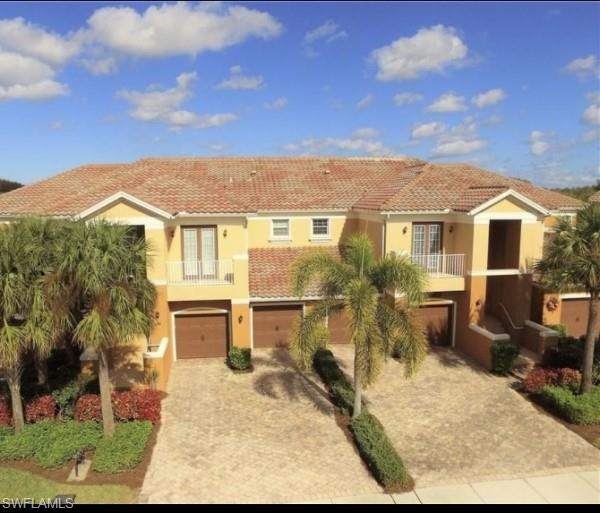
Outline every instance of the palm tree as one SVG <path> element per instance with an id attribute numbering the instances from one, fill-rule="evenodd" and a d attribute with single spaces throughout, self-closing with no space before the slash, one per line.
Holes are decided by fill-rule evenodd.
<path id="1" fill-rule="evenodd" d="M 83 348 L 94 351 L 98 357 L 98 375 L 100 388 L 104 434 L 110 437 L 114 432 L 114 418 L 111 400 L 111 385 L 109 375 L 108 353 L 111 349 L 128 342 L 134 337 L 140 335 L 149 335 L 154 321 L 155 288 L 146 276 L 147 254 L 149 248 L 146 242 L 137 238 L 129 227 L 100 220 L 87 223 L 81 221 L 70 223 L 67 236 L 62 243 L 62 251 L 57 251 L 59 260 L 57 264 L 58 274 L 57 286 L 63 290 L 55 295 L 62 298 L 62 304 L 68 306 L 70 323 L 76 340 Z"/>
<path id="2" fill-rule="evenodd" d="M 536 264 L 535 268 L 541 275 L 543 284 L 548 288 L 559 291 L 574 287 L 579 289 L 583 289 L 590 295 L 589 306 L 589 312 L 582 370 L 581 394 L 592 390 L 592 373 L 594 357 L 594 346 L 600 330 L 600 322 L 598 311 L 600 304 L 600 204 L 592 203 L 587 205 L 578 212 L 576 222 L 572 225 L 568 218 L 562 218 L 556 228 L 554 237 L 547 249 L 547 254 Z"/>
<path id="3" fill-rule="evenodd" d="M 372 243 L 368 236 L 361 234 L 349 237 L 340 260 L 327 253 L 317 251 L 299 258 L 293 267 L 292 280 L 295 295 L 303 297 L 309 285 L 316 279 L 323 299 L 316 303 L 301 320 L 290 343 L 290 350 L 301 367 L 310 367 L 314 353 L 326 343 L 323 336 L 323 323 L 326 316 L 336 312 L 344 312 L 350 320 L 351 330 L 351 341 L 354 345 L 354 386 L 355 390 L 353 419 L 360 415 L 362 403 L 362 388 L 374 382 L 380 369 L 382 360 L 391 354 L 398 354 L 404 359 L 406 375 L 410 376 L 415 372 L 427 353 L 427 343 L 424 333 L 411 308 L 422 301 L 426 281 L 423 271 L 404 256 L 387 255 L 376 262 Z M 395 305 L 394 292 L 399 292 L 405 300 L 400 304 Z M 391 300 L 385 299 L 388 291 L 392 294 Z"/>
<path id="4" fill-rule="evenodd" d="M 60 327 L 56 320 L 45 292 L 45 281 L 51 272 L 51 259 L 46 251 L 56 234 L 56 221 L 27 218 L 13 222 L 0 230 L 0 366 L 4 367 L 10 392 L 14 429 L 19 432 L 24 426 L 24 419 L 21 392 L 21 379 L 24 355 L 32 350 L 37 360 L 45 359 L 55 343 L 60 332 Z"/>

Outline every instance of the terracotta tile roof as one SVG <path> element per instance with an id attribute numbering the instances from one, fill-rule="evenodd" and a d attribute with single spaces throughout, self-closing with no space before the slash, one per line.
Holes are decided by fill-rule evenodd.
<path id="1" fill-rule="evenodd" d="M 308 252 L 321 251 L 336 256 L 340 255 L 338 246 L 324 246 L 318 248 L 308 247 L 264 248 L 249 248 L 249 281 L 250 297 L 271 298 L 294 298 L 290 282 L 292 266 L 297 259 Z M 307 297 L 314 296 L 318 293 L 318 285 L 313 283 L 307 292 Z"/>
<path id="2" fill-rule="evenodd" d="M 265 211 L 316 210 L 347 210 L 354 208 L 389 211 L 465 209 L 475 205 L 480 198 L 489 199 L 488 192 L 512 188 L 548 209 L 575 208 L 581 205 L 579 201 L 564 195 L 537 187 L 528 182 L 492 173 L 470 166 L 458 164 L 432 164 L 417 159 L 393 158 L 264 157 L 225 157 L 221 158 L 152 158 L 124 164 L 85 165 L 40 181 L 0 196 L 0 215 L 76 215 L 118 192 L 124 192 L 172 214 L 181 213 L 235 213 Z"/>
<path id="3" fill-rule="evenodd" d="M 598 191 L 597 191 L 589 197 L 588 201 L 591 202 L 600 202 L 600 190 Z"/>

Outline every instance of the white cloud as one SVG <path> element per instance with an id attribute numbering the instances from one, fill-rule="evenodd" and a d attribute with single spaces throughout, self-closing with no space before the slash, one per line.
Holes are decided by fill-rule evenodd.
<path id="1" fill-rule="evenodd" d="M 197 114 L 180 108 L 183 103 L 190 98 L 192 94 L 191 87 L 198 77 L 195 73 L 182 73 L 176 79 L 176 87 L 168 89 L 161 89 L 155 88 L 143 92 L 125 90 L 117 92 L 117 96 L 129 102 L 132 108 L 129 113 L 133 118 L 147 122 L 163 122 L 176 131 L 184 127 L 204 128 L 222 125 L 237 119 L 237 115 L 229 113 L 209 114 Z"/>
<path id="2" fill-rule="evenodd" d="M 424 96 L 421 93 L 405 92 L 403 93 L 399 93 L 393 96 L 393 100 L 397 106 L 401 106 L 416 103 L 423 100 Z"/>
<path id="3" fill-rule="evenodd" d="M 226 145 L 221 143 L 213 143 L 215 144 L 210 144 L 207 146 L 210 150 L 218 152 L 220 152 L 226 149 Z"/>
<path id="4" fill-rule="evenodd" d="M 470 116 L 463 120 L 461 124 L 453 127 L 449 130 L 442 132 L 438 138 L 433 153 L 435 157 L 444 157 L 459 156 L 469 154 L 484 148 L 488 145 L 487 141 L 479 136 L 478 131 L 478 124 L 474 118 Z"/>
<path id="5" fill-rule="evenodd" d="M 585 143 L 600 141 L 600 128 L 595 128 L 584 133 L 582 140 Z"/>
<path id="6" fill-rule="evenodd" d="M 216 86 L 217 89 L 245 90 L 258 89 L 264 85 L 264 81 L 262 76 L 246 76 L 242 74 L 242 69 L 240 65 L 235 65 L 230 68 L 230 78 L 225 79 Z"/>
<path id="7" fill-rule="evenodd" d="M 503 89 L 495 88 L 483 93 L 478 94 L 478 95 L 472 98 L 472 103 L 476 105 L 477 108 L 481 109 L 488 106 L 496 104 L 500 102 L 506 98 L 506 94 Z"/>
<path id="8" fill-rule="evenodd" d="M 304 35 L 303 44 L 305 48 L 304 52 L 307 57 L 316 57 L 320 54 L 314 47 L 314 45 L 323 42 L 323 41 L 328 44 L 338 40 L 346 38 L 348 35 L 346 31 L 342 30 L 338 24 L 331 20 L 327 21 Z"/>
<path id="9" fill-rule="evenodd" d="M 446 67 L 464 64 L 468 52 L 468 48 L 456 33 L 455 28 L 438 25 L 427 28 L 422 28 L 414 36 L 399 38 L 387 46 L 375 50 L 370 54 L 378 66 L 377 78 L 382 81 L 415 79 L 428 72 L 442 72 Z"/>
<path id="10" fill-rule="evenodd" d="M 587 124 L 592 125 L 600 125 L 600 103 L 593 103 L 587 107 L 584 111 L 582 115 L 582 121 Z"/>
<path id="11" fill-rule="evenodd" d="M 179 2 L 148 7 L 142 14 L 129 7 L 104 7 L 96 10 L 88 20 L 89 28 L 85 35 L 89 41 L 100 44 L 113 50 L 120 54 L 141 57 L 164 57 L 176 55 L 189 55 L 194 56 L 206 51 L 217 51 L 240 43 L 252 37 L 269 39 L 281 34 L 282 25 L 268 13 L 237 5 L 231 5 L 219 2 L 194 4 Z"/>
<path id="12" fill-rule="evenodd" d="M 418 139 L 430 137 L 441 134 L 447 128 L 443 123 L 435 122 L 430 122 L 428 123 L 424 123 L 418 124 L 413 127 L 411 131 L 411 139 Z"/>
<path id="13" fill-rule="evenodd" d="M 592 54 L 587 56 L 574 59 L 563 68 L 564 72 L 574 75 L 579 78 L 583 79 L 594 76 L 599 77 L 600 75 L 600 68 L 596 56 Z"/>
<path id="14" fill-rule="evenodd" d="M 545 135 L 542 131 L 535 130 L 530 133 L 530 150 L 533 155 L 537 157 L 543 155 L 550 148 L 550 144 L 544 141 Z"/>
<path id="15" fill-rule="evenodd" d="M 591 103 L 600 104 L 600 91 L 593 91 L 586 94 L 586 97 Z"/>
<path id="16" fill-rule="evenodd" d="M 80 43 L 73 37 L 64 38 L 57 34 L 51 33 L 40 27 L 28 22 L 22 17 L 0 20 L 0 48 L 43 61 L 54 67 L 60 67 L 80 52 Z"/>
<path id="17" fill-rule="evenodd" d="M 371 128 L 364 128 L 354 131 L 350 137 L 344 138 L 336 138 L 332 137 L 320 138 L 307 138 L 295 143 L 288 144 L 284 146 L 285 150 L 291 152 L 312 155 L 310 154 L 345 152 L 355 154 L 380 155 L 388 155 L 392 153 L 381 141 L 376 139 L 379 135 L 378 130 Z"/>
<path id="18" fill-rule="evenodd" d="M 0 50 L 0 84 L 7 86 L 16 84 L 27 85 L 50 79 L 54 76 L 55 72 L 49 65 L 34 58 L 11 52 L 5 52 Z"/>
<path id="19" fill-rule="evenodd" d="M 46 100 L 55 97 L 69 94 L 69 89 L 67 85 L 51 80 L 44 80 L 24 85 L 20 84 L 16 84 L 8 86 L 4 86 L 0 85 L 0 101 L 5 100 L 12 100 L 16 99 L 29 100 Z"/>
<path id="20" fill-rule="evenodd" d="M 63 123 L 61 120 L 57 120 L 52 123 L 51 122 L 50 128 L 53 130 L 59 130 L 63 128 Z"/>
<path id="21" fill-rule="evenodd" d="M 481 125 L 486 126 L 493 126 L 498 125 L 502 123 L 503 119 L 501 116 L 494 114 L 482 120 Z"/>
<path id="22" fill-rule="evenodd" d="M 467 109 L 465 102 L 465 98 L 463 96 L 459 96 L 451 92 L 450 92 L 443 95 L 426 108 L 431 112 L 454 112 L 463 111 Z"/>
<path id="23" fill-rule="evenodd" d="M 80 61 L 83 66 L 94 75 L 105 75 L 114 74 L 118 70 L 118 66 L 117 59 L 111 55 L 107 57 L 95 58 L 85 58 Z"/>
<path id="24" fill-rule="evenodd" d="M 283 109 L 284 108 L 288 105 L 288 99 L 284 97 L 281 97 L 276 99 L 271 102 L 266 102 L 264 105 L 265 109 L 274 111 L 278 111 Z"/>
<path id="25" fill-rule="evenodd" d="M 374 98 L 372 94 L 368 94 L 359 101 L 356 105 L 356 110 L 360 111 L 364 110 L 370 106 Z"/>

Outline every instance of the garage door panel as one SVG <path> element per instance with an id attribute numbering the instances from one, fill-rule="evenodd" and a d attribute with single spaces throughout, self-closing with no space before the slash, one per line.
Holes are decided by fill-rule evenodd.
<path id="1" fill-rule="evenodd" d="M 561 322 L 566 328 L 568 336 L 579 337 L 585 335 L 587 332 L 587 325 L 589 314 L 589 299 L 585 298 L 586 299 L 561 299 Z"/>
<path id="2" fill-rule="evenodd" d="M 429 342 L 434 345 L 438 345 L 447 346 L 451 344 L 452 322 L 451 305 L 436 305 L 432 306 L 424 306 L 415 311 L 422 324 Z"/>
<path id="3" fill-rule="evenodd" d="M 192 358 L 226 357 L 227 353 L 227 341 L 228 337 L 227 320 L 227 314 L 205 314 L 201 315 L 189 315 L 177 316 L 175 321 L 177 352 L 177 358 Z"/>
<path id="4" fill-rule="evenodd" d="M 342 312 L 335 312 L 328 316 L 328 327 L 330 335 L 330 342 L 333 344 L 343 344 L 350 343 L 351 339 L 351 327 L 350 320 L 346 312 L 340 311 Z"/>
<path id="5" fill-rule="evenodd" d="M 302 312 L 302 305 L 279 305 L 273 306 L 253 307 L 253 333 L 254 347 L 259 348 L 286 347 L 289 345 L 289 341 L 295 321 L 299 318 Z"/>

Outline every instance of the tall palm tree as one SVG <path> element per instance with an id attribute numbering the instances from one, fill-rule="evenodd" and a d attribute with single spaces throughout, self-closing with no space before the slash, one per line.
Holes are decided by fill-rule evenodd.
<path id="1" fill-rule="evenodd" d="M 10 393 L 14 427 L 17 432 L 24 427 L 24 420 L 21 393 L 21 379 L 24 355 L 31 350 L 37 359 L 45 359 L 55 343 L 60 332 L 60 326 L 56 321 L 45 291 L 45 281 L 51 272 L 52 259 L 46 250 L 56 236 L 57 222 L 32 218 L 25 218 L 11 223 L 0 230 L 0 364 L 5 370 Z"/>
<path id="2" fill-rule="evenodd" d="M 600 204 L 592 203 L 579 210 L 575 223 L 571 224 L 568 218 L 561 219 L 555 230 L 555 235 L 548 247 L 546 256 L 535 265 L 536 270 L 541 274 L 542 282 L 546 287 L 559 291 L 574 287 L 579 289 L 583 289 L 590 295 L 589 306 L 589 312 L 582 370 L 581 394 L 592 390 L 592 374 L 595 342 L 599 335 L 600 327 L 600 319 L 598 313 L 600 305 Z"/>
<path id="3" fill-rule="evenodd" d="M 109 375 L 108 353 L 111 349 L 128 342 L 138 335 L 149 335 L 153 325 L 153 312 L 156 293 L 154 287 L 146 276 L 148 245 L 144 240 L 138 239 L 128 227 L 98 220 L 87 223 L 82 221 L 70 223 L 67 236 L 62 245 L 62 251 L 57 250 L 58 258 L 57 266 L 58 272 L 57 287 L 63 289 L 56 295 L 63 298 L 62 305 L 68 305 L 69 318 L 75 339 L 85 349 L 93 350 L 98 355 L 98 371 L 101 399 L 104 434 L 110 437 L 114 432 L 114 418 L 111 400 L 111 385 Z"/>
<path id="4" fill-rule="evenodd" d="M 354 345 L 354 385 L 355 391 L 353 417 L 360 415 L 362 403 L 362 388 L 374 382 L 379 372 L 382 360 L 392 353 L 399 354 L 404 359 L 407 376 L 415 372 L 427 353 L 427 342 L 421 326 L 411 309 L 422 301 L 426 280 L 423 271 L 406 257 L 391 255 L 385 256 L 377 261 L 374 257 L 373 244 L 366 234 L 350 236 L 343 250 L 341 260 L 325 252 L 314 252 L 299 258 L 293 267 L 292 280 L 295 295 L 303 297 L 309 285 L 316 279 L 322 299 L 302 317 L 289 348 L 301 367 L 309 367 L 314 353 L 327 342 L 323 338 L 323 323 L 326 316 L 336 312 L 345 312 L 350 321 L 351 329 L 351 341 Z M 394 292 L 399 292 L 405 299 L 397 306 L 393 297 Z M 392 292 L 391 300 L 386 300 L 386 291 Z"/>

